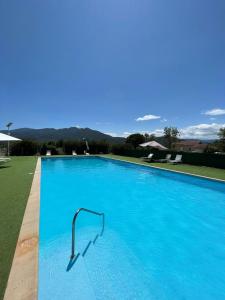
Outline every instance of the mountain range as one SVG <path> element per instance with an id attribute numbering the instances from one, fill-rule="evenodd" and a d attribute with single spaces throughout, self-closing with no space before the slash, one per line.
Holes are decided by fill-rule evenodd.
<path id="1" fill-rule="evenodd" d="M 19 138 L 23 140 L 32 140 L 40 142 L 44 142 L 64 140 L 81 140 L 85 138 L 90 141 L 92 140 L 97 141 L 106 141 L 110 143 L 125 143 L 125 137 L 114 137 L 108 134 L 103 133 L 99 131 L 88 128 L 69 127 L 71 128 L 63 128 L 59 129 L 51 128 L 36 129 L 28 128 L 21 128 L 10 130 L 11 135 L 15 137 Z M 155 137 L 154 140 L 164 145 L 166 144 L 163 136 Z M 201 140 L 201 142 L 206 144 L 214 142 L 214 140 Z M 7 129 L 0 132 L 7 134 Z M 181 139 L 184 140 L 188 141 L 189 139 Z"/>
<path id="2" fill-rule="evenodd" d="M 28 128 L 21 128 L 10 130 L 10 134 L 15 137 L 25 140 L 25 139 L 38 141 L 41 142 L 53 141 L 64 140 L 81 140 L 85 137 L 87 140 L 104 141 L 102 140 L 112 143 L 120 143 L 126 140 L 122 137 L 113 137 L 109 135 L 93 129 L 87 128 L 69 127 L 71 128 L 63 128 L 59 129 L 51 128 L 36 129 Z M 6 130 L 1 132 L 7 134 Z"/>

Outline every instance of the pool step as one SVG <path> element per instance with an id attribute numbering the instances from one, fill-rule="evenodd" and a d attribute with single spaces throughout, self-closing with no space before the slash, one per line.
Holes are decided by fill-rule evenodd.
<path id="1" fill-rule="evenodd" d="M 68 273 L 75 264 L 80 256 L 80 255 L 79 251 L 72 259 L 71 257 L 68 263 L 67 267 L 66 269 Z M 93 241 L 90 240 L 85 247 L 82 253 L 82 257 L 84 257 L 86 254 L 91 245 L 94 245 L 95 244 L 97 240 L 100 236 L 98 233 L 93 240 Z"/>
<path id="2" fill-rule="evenodd" d="M 157 299 L 152 297 L 153 293 L 155 296 L 155 290 L 154 281 L 145 271 L 143 266 L 123 241 L 119 237 L 117 234 L 113 233 L 105 232 L 104 236 L 92 247 L 89 248 L 89 250 L 83 258 L 85 262 L 87 272 L 93 289 L 95 293 L 96 299 L 121 299 L 125 300 L 136 299 Z M 160 299 L 164 299 L 162 296 Z M 154 293 L 152 292 L 154 288 Z"/>
<path id="3" fill-rule="evenodd" d="M 77 256 L 75 261 L 68 272 L 67 268 L 69 260 L 70 251 L 70 235 L 55 240 L 50 244 L 42 245 L 39 258 L 39 299 L 44 300 L 51 300 L 49 299 L 59 300 L 63 299 L 70 300 L 96 300 L 95 294 L 82 255 Z M 83 244 L 87 245 L 87 240 L 85 240 Z M 86 254 L 87 255 L 91 248 L 95 247 L 90 247 Z"/>
<path id="4" fill-rule="evenodd" d="M 156 299 L 165 300 L 166 298 L 161 295 L 155 297 L 159 291 L 164 290 L 155 284 L 155 280 L 146 273 L 142 264 L 135 255 L 119 236 L 117 233 L 106 230 L 102 238 L 95 235 L 92 241 L 88 240 L 93 230 L 88 231 L 86 227 L 85 230 L 81 232 L 79 240 L 78 249 L 81 253 L 74 264 L 68 272 L 66 268 L 68 264 L 70 253 L 70 235 L 56 239 L 50 244 L 42 245 L 39 260 L 40 265 L 39 272 L 39 295 L 42 300 L 56 299 L 79 300 L 130 300 L 137 299 L 135 300 Z M 64 284 L 54 284 L 59 281 Z M 44 288 L 47 284 L 48 288 Z"/>

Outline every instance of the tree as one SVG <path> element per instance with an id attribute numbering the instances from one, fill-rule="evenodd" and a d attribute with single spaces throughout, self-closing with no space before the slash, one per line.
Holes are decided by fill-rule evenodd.
<path id="1" fill-rule="evenodd" d="M 171 148 L 172 144 L 178 140 L 178 137 L 180 134 L 179 130 L 175 127 L 165 127 L 164 130 L 164 137 L 167 144 L 167 147 L 170 148 Z"/>
<path id="2" fill-rule="evenodd" d="M 152 133 L 149 137 L 149 141 L 154 141 L 156 138 L 157 137 L 153 134 Z"/>
<path id="3" fill-rule="evenodd" d="M 28 140 L 22 140 L 24 141 L 14 143 L 11 148 L 11 155 L 22 156 L 31 156 L 37 154 L 37 153 L 39 149 L 39 144 L 38 146 L 37 142 Z"/>
<path id="4" fill-rule="evenodd" d="M 156 136 L 154 134 L 150 134 L 146 133 L 144 135 L 145 139 L 145 143 L 146 142 L 152 141 L 156 139 Z"/>
<path id="5" fill-rule="evenodd" d="M 138 145 L 145 142 L 145 138 L 142 134 L 137 133 L 129 135 L 126 139 L 126 143 L 131 144 L 136 148 Z"/>
<path id="6" fill-rule="evenodd" d="M 147 133 L 144 134 L 145 140 L 145 142 L 148 142 L 149 140 L 150 135 Z"/>
<path id="7" fill-rule="evenodd" d="M 220 128 L 218 135 L 219 137 L 219 144 L 222 151 L 225 151 L 225 128 Z"/>
<path id="8" fill-rule="evenodd" d="M 218 135 L 220 139 L 220 141 L 225 142 L 225 126 L 224 128 L 220 128 Z"/>

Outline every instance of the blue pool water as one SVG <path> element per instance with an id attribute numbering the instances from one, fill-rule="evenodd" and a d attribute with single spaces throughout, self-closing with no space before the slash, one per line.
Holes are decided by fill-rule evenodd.
<path id="1" fill-rule="evenodd" d="M 182 299 L 225 300 L 225 184 L 199 178 L 101 158 L 87 158 L 51 158 L 42 160 L 40 229 L 39 266 L 39 300 L 64 299 L 90 300 L 95 299 L 101 300 L 110 299 L 122 300 L 131 299 L 163 299 L 167 300 Z M 74 213 L 80 206 L 105 213 L 106 218 L 104 235 L 91 244 L 84 256 L 80 255 L 70 270 L 67 271 L 71 250 L 71 224 Z M 77 249 L 81 254 L 100 229 L 101 221 L 99 217 L 82 212 L 77 220 Z"/>

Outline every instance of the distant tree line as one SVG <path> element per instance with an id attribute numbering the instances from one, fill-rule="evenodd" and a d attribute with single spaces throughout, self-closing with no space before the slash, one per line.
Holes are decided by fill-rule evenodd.
<path id="1" fill-rule="evenodd" d="M 219 152 L 225 152 L 225 128 L 220 128 L 218 135 L 219 139 L 214 142 L 209 144 L 206 149 L 206 152 L 210 153 Z"/>
<path id="2" fill-rule="evenodd" d="M 177 142 L 180 134 L 179 130 L 175 127 L 165 127 L 164 130 L 164 134 L 161 140 L 162 145 L 163 145 L 171 150 L 173 143 Z M 153 134 L 149 135 L 148 133 L 143 134 L 137 133 L 129 135 L 126 139 L 126 144 L 129 144 L 136 148 L 141 144 L 145 142 L 156 140 L 159 139 Z"/>
<path id="3" fill-rule="evenodd" d="M 106 154 L 111 152 L 115 154 L 123 155 L 123 153 L 127 153 L 128 150 L 137 149 L 139 148 L 139 145 L 145 142 L 156 140 L 157 141 L 172 151 L 174 149 L 174 145 L 179 139 L 180 134 L 179 130 L 175 127 L 164 127 L 164 133 L 162 137 L 157 137 L 153 134 L 149 135 L 148 133 L 143 134 L 137 133 L 132 134 L 127 137 L 125 143 L 117 144 L 111 144 L 105 140 L 99 141 L 88 141 L 90 150 L 88 151 L 92 154 L 97 154 L 101 153 Z M 23 156 L 40 154 L 38 155 L 46 155 L 47 150 L 51 150 L 52 155 L 71 155 L 73 150 L 78 154 L 83 154 L 86 149 L 86 143 L 82 140 L 78 140 L 70 141 L 60 140 L 56 142 L 52 141 L 42 143 L 30 140 L 24 140 L 20 142 L 11 143 L 10 151 L 11 155 L 19 155 Z M 219 139 L 214 142 L 207 145 L 205 152 L 209 153 L 220 152 L 225 152 L 225 128 L 221 128 L 218 134 Z"/>
<path id="4" fill-rule="evenodd" d="M 126 149 L 131 148 L 131 146 L 136 149 L 142 143 L 155 140 L 158 141 L 164 146 L 173 151 L 175 143 L 179 141 L 180 139 L 180 131 L 175 127 L 165 127 L 164 129 L 164 133 L 162 137 L 157 137 L 153 134 L 149 135 L 148 133 L 143 134 L 137 133 L 129 135 L 126 139 L 126 145 L 122 146 Z M 214 142 L 208 144 L 205 150 L 205 152 L 209 153 L 220 152 L 225 152 L 225 128 L 221 128 L 218 133 L 218 137 L 219 139 Z M 117 152 L 119 147 L 121 150 L 121 145 L 115 145 L 115 148 Z"/>

